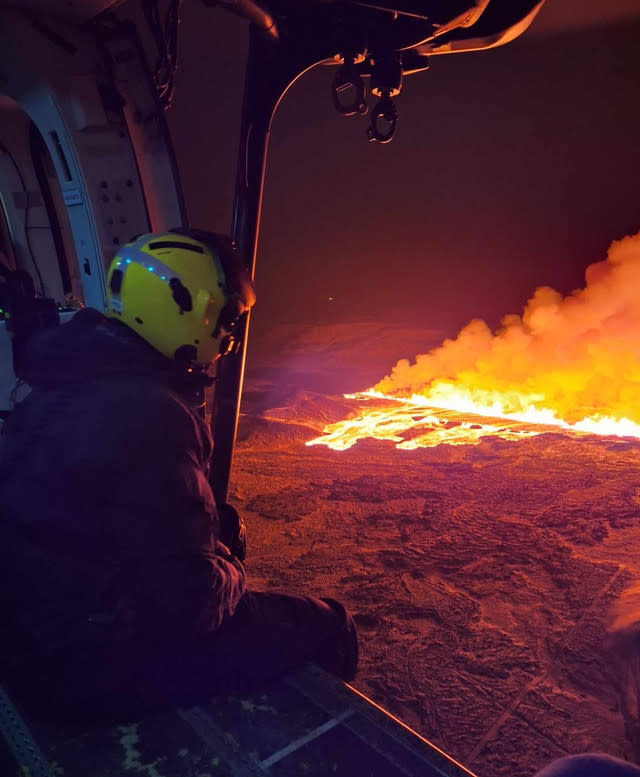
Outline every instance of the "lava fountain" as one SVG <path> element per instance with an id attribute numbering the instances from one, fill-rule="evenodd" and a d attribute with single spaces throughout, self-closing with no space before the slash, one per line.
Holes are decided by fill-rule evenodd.
<path id="1" fill-rule="evenodd" d="M 483 320 L 473 320 L 453 339 L 448 339 L 429 353 L 418 355 L 413 363 L 404 358 L 374 387 L 349 397 L 359 402 L 353 416 L 325 427 L 323 435 L 306 443 L 345 450 L 364 438 L 391 440 L 402 450 L 443 444 L 472 444 L 489 435 L 514 440 L 552 430 L 640 438 L 640 233 L 611 243 L 606 259 L 587 267 L 584 286 L 565 297 L 550 287 L 538 287 L 520 315 L 508 314 L 494 333 Z"/>

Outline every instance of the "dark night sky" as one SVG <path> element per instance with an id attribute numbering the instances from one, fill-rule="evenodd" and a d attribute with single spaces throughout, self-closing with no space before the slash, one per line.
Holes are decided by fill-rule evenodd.
<path id="1" fill-rule="evenodd" d="M 258 301 L 254 326 L 285 321 L 319 322 L 371 319 L 444 329 L 451 335 L 472 317 L 484 317 L 494 325 L 507 312 L 518 312 L 537 285 L 552 285 L 564 293 L 582 285 L 585 266 L 603 257 L 610 242 L 640 228 L 640 19 L 626 24 L 552 34 L 529 34 L 506 46 L 490 51 L 432 58 L 430 71 L 409 77 L 397 102 L 400 118 L 396 139 L 385 147 L 366 143 L 367 119 L 336 116 L 330 98 L 331 68 L 318 68 L 299 79 L 282 101 L 272 128 L 257 271 Z M 192 224 L 229 231 L 244 63 L 245 23 L 194 3 L 185 9 L 182 30 L 184 35 L 175 106 L 169 116 Z"/>

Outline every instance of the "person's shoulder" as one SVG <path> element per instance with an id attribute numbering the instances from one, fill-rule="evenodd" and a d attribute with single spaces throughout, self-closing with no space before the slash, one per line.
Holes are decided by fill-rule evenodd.
<path id="1" fill-rule="evenodd" d="M 127 375 L 116 376 L 109 381 L 107 393 L 113 403 L 118 405 L 121 409 L 123 416 L 134 417 L 143 417 L 152 416 L 167 423 L 176 423 L 190 421 L 192 413 L 187 404 L 168 386 L 162 383 L 143 376 Z"/>
<path id="2" fill-rule="evenodd" d="M 195 444 L 206 450 L 208 431 L 206 425 L 180 396 L 168 386 L 145 378 L 132 376 L 119 378 L 111 382 L 109 406 L 117 409 L 119 424 L 130 429 L 139 429 L 154 430 L 150 438 L 163 437 L 183 446 L 191 446 Z"/>

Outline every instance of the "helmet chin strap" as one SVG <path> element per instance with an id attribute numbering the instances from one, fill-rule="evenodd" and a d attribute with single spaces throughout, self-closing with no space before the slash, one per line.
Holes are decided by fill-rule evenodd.
<path id="1" fill-rule="evenodd" d="M 204 418 L 206 406 L 205 389 L 214 384 L 215 378 L 208 373 L 209 364 L 205 366 L 197 365 L 189 365 L 183 362 L 171 360 L 171 388 L 175 391 L 195 410 Z"/>

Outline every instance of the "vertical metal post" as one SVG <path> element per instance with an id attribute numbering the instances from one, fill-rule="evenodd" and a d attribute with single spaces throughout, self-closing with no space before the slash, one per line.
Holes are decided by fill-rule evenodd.
<path id="1" fill-rule="evenodd" d="M 270 125 L 274 111 L 289 82 L 282 83 L 278 73 L 276 43 L 257 28 L 251 25 L 242 114 L 232 231 L 232 238 L 254 278 L 265 169 Z M 221 359 L 218 369 L 212 424 L 214 448 L 210 474 L 210 481 L 217 504 L 226 502 L 239 413 L 247 345 L 249 314 L 238 324 L 240 348 Z"/>
<path id="2" fill-rule="evenodd" d="M 254 278 L 267 150 L 271 121 L 278 103 L 291 84 L 306 71 L 333 55 L 331 39 L 326 30 L 320 35 L 317 24 L 311 24 L 303 15 L 301 27 L 288 29 L 286 37 L 279 36 L 272 19 L 258 14 L 258 23 L 251 25 L 242 110 L 232 231 L 232 238 L 252 277 Z M 249 314 L 236 327 L 236 338 L 240 345 L 239 349 L 219 361 L 211 426 L 214 440 L 214 449 L 209 478 L 217 505 L 226 503 L 237 429 L 249 328 Z"/>

